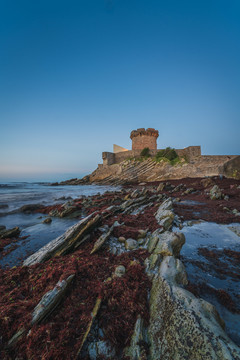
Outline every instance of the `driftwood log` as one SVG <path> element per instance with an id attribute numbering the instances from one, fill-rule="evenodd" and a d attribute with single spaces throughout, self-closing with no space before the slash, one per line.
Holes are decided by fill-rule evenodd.
<path id="1" fill-rule="evenodd" d="M 30 256 L 24 261 L 23 266 L 29 266 L 37 263 L 41 263 L 57 255 L 65 254 L 68 250 L 69 251 L 77 245 L 79 245 L 79 243 L 91 229 L 97 225 L 101 218 L 100 215 L 96 215 L 93 213 L 81 220 L 76 224 L 69 228 L 64 234 L 53 240 L 44 246 L 35 253 Z"/>

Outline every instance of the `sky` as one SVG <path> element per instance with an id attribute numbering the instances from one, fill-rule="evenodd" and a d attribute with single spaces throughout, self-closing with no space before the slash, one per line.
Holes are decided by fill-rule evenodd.
<path id="1" fill-rule="evenodd" d="M 240 0 L 66 0 L 0 0 L 0 181 L 35 180 L 60 180 L 82 176 L 93 171 L 101 161 L 101 151 L 111 151 L 114 143 L 131 150 L 130 132 L 134 129 L 151 127 L 159 130 L 158 148 L 172 147 L 181 148 L 192 145 L 201 145 L 203 154 L 240 154 Z"/>

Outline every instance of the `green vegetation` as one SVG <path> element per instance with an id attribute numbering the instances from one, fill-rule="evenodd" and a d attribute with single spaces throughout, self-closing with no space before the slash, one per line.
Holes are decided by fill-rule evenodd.
<path id="1" fill-rule="evenodd" d="M 174 148 L 168 147 L 167 148 L 162 150 L 158 151 L 154 158 L 152 156 L 152 160 L 158 163 L 161 162 L 165 162 L 169 163 L 173 166 L 177 164 L 182 164 L 187 162 L 186 159 L 182 158 L 180 159 L 176 152 Z M 146 147 L 141 151 L 140 156 L 130 157 L 126 160 L 141 162 L 142 162 L 146 160 L 150 157 L 151 157 L 150 153 L 150 149 Z"/>
<path id="2" fill-rule="evenodd" d="M 166 161 L 170 162 L 171 165 L 174 165 L 180 162 L 180 159 L 175 150 L 176 149 L 174 149 L 170 147 L 166 147 L 168 148 L 158 151 L 154 159 L 157 162 Z"/>
<path id="3" fill-rule="evenodd" d="M 146 147 L 141 151 L 140 156 L 143 157 L 150 157 L 150 149 L 147 147 Z"/>
<path id="4" fill-rule="evenodd" d="M 240 173 L 236 168 L 233 172 L 231 177 L 235 179 L 240 179 Z"/>
<path id="5" fill-rule="evenodd" d="M 171 161 L 172 160 L 176 159 L 178 156 L 175 150 L 176 149 L 174 149 L 170 147 L 166 147 L 168 148 L 158 151 L 156 155 L 156 159 L 160 159 L 165 158 Z"/>

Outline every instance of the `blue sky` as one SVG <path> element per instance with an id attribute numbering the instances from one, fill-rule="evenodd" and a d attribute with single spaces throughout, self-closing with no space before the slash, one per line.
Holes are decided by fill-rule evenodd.
<path id="1" fill-rule="evenodd" d="M 0 179 L 14 180 L 19 179 L 59 180 L 75 176 L 81 176 L 94 170 L 101 159 L 101 151 L 112 151 L 113 142 L 129 149 L 132 143 L 129 137 L 131 130 L 142 127 L 153 127 L 159 130 L 158 148 L 169 146 L 181 148 L 191 145 L 202 145 L 202 154 L 240 154 L 240 0 L 167 0 L 92 0 L 64 1 L 0 0 Z"/>

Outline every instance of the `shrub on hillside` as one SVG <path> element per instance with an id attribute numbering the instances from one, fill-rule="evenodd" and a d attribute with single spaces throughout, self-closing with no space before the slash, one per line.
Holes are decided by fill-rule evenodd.
<path id="1" fill-rule="evenodd" d="M 175 150 L 176 149 L 170 148 L 172 147 L 168 147 L 165 149 L 161 150 L 157 152 L 156 157 L 157 160 L 161 160 L 162 158 L 169 159 L 167 160 L 172 161 L 179 157 L 178 156 Z"/>
<path id="2" fill-rule="evenodd" d="M 140 154 L 142 157 L 149 157 L 150 155 L 150 149 L 147 147 L 143 149 Z"/>

